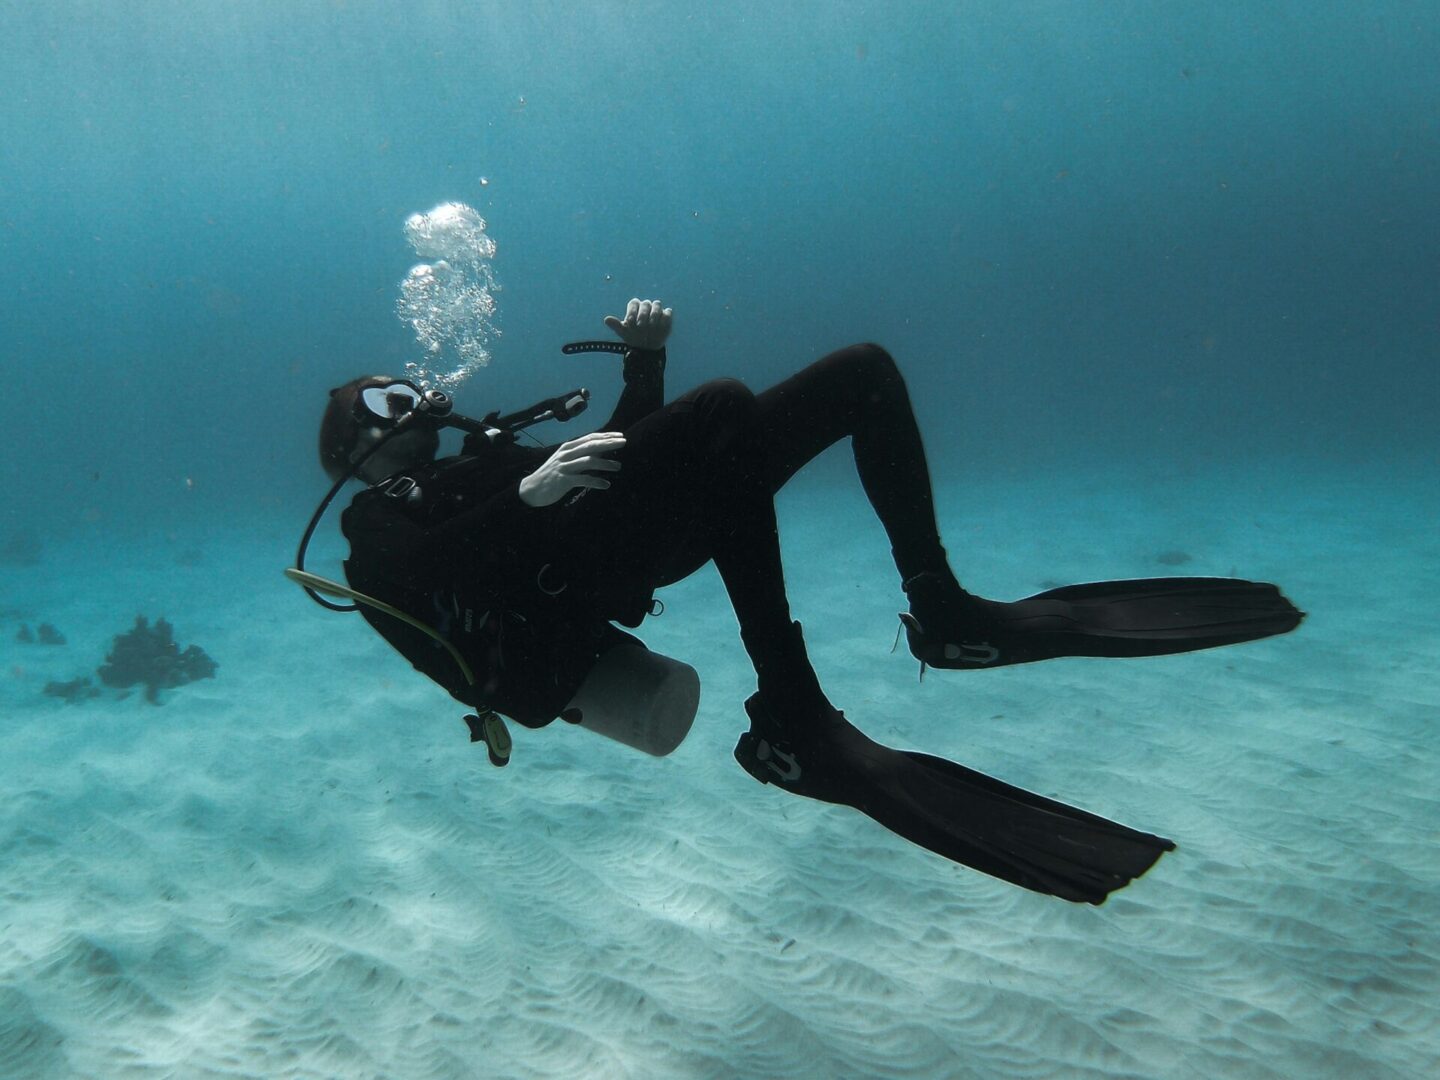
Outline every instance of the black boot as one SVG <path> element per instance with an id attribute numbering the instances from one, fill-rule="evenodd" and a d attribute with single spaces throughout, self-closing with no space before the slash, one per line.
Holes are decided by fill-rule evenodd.
<path id="1" fill-rule="evenodd" d="M 754 779 L 763 784 L 772 784 L 794 794 L 836 804 L 855 805 L 855 798 L 865 790 L 847 753 L 851 743 L 869 741 L 828 703 L 803 715 L 772 708 L 762 693 L 753 694 L 744 704 L 751 721 L 751 729 L 741 735 L 733 753 L 737 761 Z"/>
<path id="2" fill-rule="evenodd" d="M 1021 656 L 1012 654 L 1017 642 L 1003 631 L 1003 605 L 977 597 L 965 591 L 949 572 L 923 572 L 905 581 L 902 586 L 910 601 L 910 611 L 898 615 L 906 632 L 908 648 L 922 664 L 922 678 L 925 665 L 948 669 L 971 669 L 1021 661 Z"/>
<path id="3" fill-rule="evenodd" d="M 756 671 L 759 695 L 790 727 L 807 728 L 835 710 L 825 697 L 809 660 L 803 637 L 801 623 L 791 622 L 779 630 L 760 635 L 742 628 L 741 636 Z"/>
<path id="4" fill-rule="evenodd" d="M 762 783 L 774 783 L 795 793 L 832 802 L 844 801 L 828 793 L 834 778 L 826 781 L 822 792 L 819 778 L 834 772 L 829 749 L 841 730 L 855 731 L 825 697 L 805 651 L 801 625 L 794 621 L 785 633 L 762 643 L 741 631 L 758 671 L 759 691 L 744 703 L 752 728 L 741 736 L 734 755 L 743 768 Z"/>

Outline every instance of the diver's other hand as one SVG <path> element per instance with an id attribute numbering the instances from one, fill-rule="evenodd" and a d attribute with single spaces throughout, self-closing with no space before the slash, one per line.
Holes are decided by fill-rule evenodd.
<path id="1" fill-rule="evenodd" d="M 613 316 L 605 316 L 604 324 L 617 334 L 625 344 L 644 350 L 658 350 L 663 348 L 671 330 L 673 319 L 673 309 L 663 307 L 661 301 L 633 298 L 629 301 L 624 319 Z"/>
<path id="2" fill-rule="evenodd" d="M 603 490 L 612 486 L 610 481 L 597 473 L 619 471 L 622 462 L 601 455 L 617 452 L 625 447 L 625 437 L 617 432 L 595 432 L 561 444 L 539 469 L 522 479 L 519 486 L 519 497 L 526 505 L 537 508 L 552 505 L 575 488 L 593 488 Z"/>

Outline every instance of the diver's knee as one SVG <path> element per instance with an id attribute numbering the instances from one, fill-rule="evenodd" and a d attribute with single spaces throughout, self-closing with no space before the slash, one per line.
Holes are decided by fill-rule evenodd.
<path id="1" fill-rule="evenodd" d="M 722 378 L 707 382 L 696 396 L 696 412 L 702 422 L 701 433 L 706 453 L 718 459 L 732 457 L 740 447 L 751 443 L 750 435 L 758 410 L 755 394 L 743 383 L 733 378 Z"/>
<path id="2" fill-rule="evenodd" d="M 851 345 L 838 350 L 817 361 L 813 368 L 833 378 L 841 378 L 866 384 L 891 381 L 898 378 L 898 366 L 889 352 L 880 345 L 870 342 L 864 342 Z"/>
<path id="3" fill-rule="evenodd" d="M 886 375 L 898 372 L 898 367 L 892 355 L 881 345 L 871 342 L 866 342 L 851 346 L 849 351 L 853 357 L 853 362 L 878 374 Z"/>
<path id="4" fill-rule="evenodd" d="M 724 416 L 728 418 L 742 418 L 752 415 L 756 408 L 755 394 L 743 382 L 732 378 L 720 378 L 705 383 L 698 397 L 702 412 L 709 416 Z"/>
<path id="5" fill-rule="evenodd" d="M 733 378 L 717 378 L 705 384 L 706 392 L 722 399 L 732 399 L 741 403 L 753 402 L 755 398 L 754 392 L 740 380 Z"/>

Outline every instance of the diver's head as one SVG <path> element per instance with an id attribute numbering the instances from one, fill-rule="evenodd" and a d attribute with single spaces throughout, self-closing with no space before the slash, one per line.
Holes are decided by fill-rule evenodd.
<path id="1" fill-rule="evenodd" d="M 319 445 L 321 464 L 332 481 L 338 481 L 383 438 L 385 444 L 368 458 L 354 474 L 367 484 L 373 484 L 416 464 L 433 460 L 439 445 L 438 431 L 432 423 L 416 423 L 397 435 L 390 435 L 397 424 L 420 405 L 422 393 L 413 383 L 385 376 L 366 376 L 332 389 L 321 424 Z"/>

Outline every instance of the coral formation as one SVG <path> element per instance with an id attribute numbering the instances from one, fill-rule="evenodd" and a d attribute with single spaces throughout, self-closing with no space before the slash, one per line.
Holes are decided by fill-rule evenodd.
<path id="1" fill-rule="evenodd" d="M 33 644 L 37 642 L 44 645 L 59 646 L 66 644 L 66 638 L 51 623 L 42 623 L 34 633 L 27 624 L 22 624 L 16 638 L 17 642 L 25 644 Z"/>
<path id="2" fill-rule="evenodd" d="M 158 705 L 159 690 L 173 688 L 200 679 L 213 677 L 218 666 L 199 646 L 191 645 L 182 652 L 174 642 L 172 625 L 161 616 L 152 628 L 145 617 L 137 615 L 135 625 L 130 632 L 116 637 L 104 665 L 96 672 L 102 682 L 111 687 L 145 686 L 147 700 Z"/>

